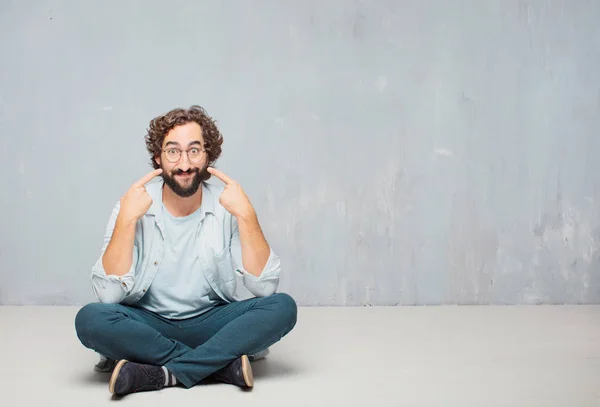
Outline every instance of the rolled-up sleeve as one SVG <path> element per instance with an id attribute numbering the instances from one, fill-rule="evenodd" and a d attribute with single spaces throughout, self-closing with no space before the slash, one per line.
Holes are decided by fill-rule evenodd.
<path id="1" fill-rule="evenodd" d="M 231 254 L 234 262 L 235 272 L 242 277 L 244 286 L 254 295 L 258 297 L 263 297 L 271 295 L 277 291 L 281 270 L 281 265 L 279 257 L 270 246 L 270 253 L 267 261 L 262 271 L 259 276 L 255 276 L 244 269 L 242 259 L 242 251 L 237 221 L 233 217 L 232 225 Z"/>
<path id="2" fill-rule="evenodd" d="M 103 257 L 110 241 L 113 233 L 120 207 L 120 203 L 118 201 L 112 212 L 105 230 L 103 242 L 100 255 L 93 267 L 90 278 L 93 291 L 99 302 L 106 303 L 120 303 L 124 298 L 133 288 L 135 275 L 135 271 L 138 259 L 138 247 L 134 243 L 134 248 L 132 254 L 132 265 L 129 271 L 123 276 L 107 275 L 103 265 Z"/>

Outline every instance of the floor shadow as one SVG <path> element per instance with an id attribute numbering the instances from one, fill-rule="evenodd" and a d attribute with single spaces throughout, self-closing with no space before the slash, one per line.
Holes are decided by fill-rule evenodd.
<path id="1" fill-rule="evenodd" d="M 81 382 L 87 384 L 108 384 L 112 373 L 104 373 L 92 371 L 78 376 Z"/>
<path id="2" fill-rule="evenodd" d="M 293 365 L 280 360 L 276 359 L 265 358 L 254 362 L 252 362 L 252 369 L 254 377 L 263 378 L 294 375 L 299 373 L 298 369 Z"/>

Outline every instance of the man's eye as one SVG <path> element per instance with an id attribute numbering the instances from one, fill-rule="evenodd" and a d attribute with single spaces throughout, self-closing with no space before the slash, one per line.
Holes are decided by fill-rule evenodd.
<path id="1" fill-rule="evenodd" d="M 194 148 L 190 149 L 190 152 L 193 154 L 197 154 L 199 153 L 199 149 L 197 148 Z"/>

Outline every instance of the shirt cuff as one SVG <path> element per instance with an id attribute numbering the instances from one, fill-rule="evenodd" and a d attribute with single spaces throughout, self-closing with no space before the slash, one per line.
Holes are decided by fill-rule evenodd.
<path id="1" fill-rule="evenodd" d="M 269 257 L 260 275 L 258 276 L 253 275 L 243 268 L 243 265 L 240 265 L 235 271 L 240 275 L 253 281 L 259 282 L 270 279 L 274 277 L 279 277 L 280 267 L 280 261 L 278 257 L 271 248 L 270 252 Z"/>
<path id="2" fill-rule="evenodd" d="M 268 296 L 276 292 L 278 286 L 281 267 L 280 266 L 280 258 L 271 250 L 268 260 L 260 275 L 256 276 L 247 271 L 241 266 L 236 269 L 236 273 L 242 277 L 244 286 L 254 295 L 260 297 Z"/>

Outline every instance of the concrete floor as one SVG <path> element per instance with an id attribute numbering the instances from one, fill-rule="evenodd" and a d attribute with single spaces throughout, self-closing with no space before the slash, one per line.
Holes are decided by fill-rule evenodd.
<path id="1" fill-rule="evenodd" d="M 44 405 L 100 406 L 115 403 L 144 406 L 152 405 L 205 406 L 424 406 L 560 406 L 571 407 L 600 406 L 600 306 L 562 306 L 478 307 L 300 308 L 298 326 L 284 340 L 274 346 L 266 360 L 254 362 L 255 388 L 249 393 L 227 384 L 200 385 L 191 389 L 171 388 L 162 391 L 136 394 L 114 401 L 108 391 L 108 375 L 92 372 L 98 356 L 79 344 L 73 329 L 73 319 L 79 307 L 0 307 L 1 334 L 0 339 L 3 367 L 0 371 L 1 404 L 7 406 Z"/>

